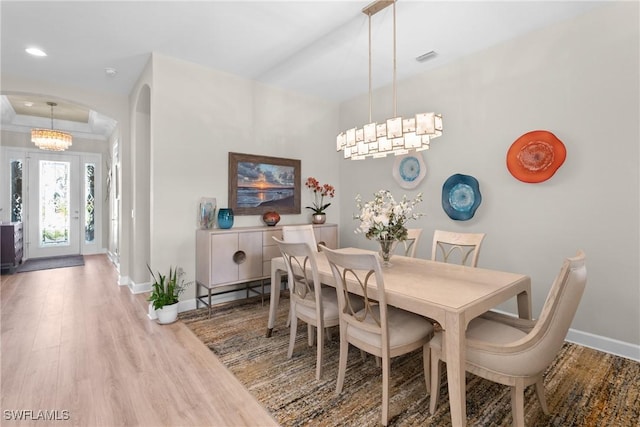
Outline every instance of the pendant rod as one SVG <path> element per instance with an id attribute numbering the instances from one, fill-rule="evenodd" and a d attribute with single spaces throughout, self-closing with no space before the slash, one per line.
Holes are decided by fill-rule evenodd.
<path id="1" fill-rule="evenodd" d="M 397 70 L 396 63 L 396 4 L 394 0 L 393 5 L 393 104 L 394 112 L 393 117 L 397 117 L 397 75 L 396 68 Z"/>
<path id="2" fill-rule="evenodd" d="M 53 123 L 53 112 L 54 106 L 58 105 L 54 102 L 48 101 L 47 104 L 48 105 L 50 106 L 51 112 L 50 119 L 51 117 L 51 130 L 54 130 Z"/>
<path id="3" fill-rule="evenodd" d="M 372 51 L 371 20 L 371 13 L 368 16 L 368 38 L 369 50 L 368 54 L 369 64 L 368 63 L 369 73 L 369 123 L 372 123 Z"/>

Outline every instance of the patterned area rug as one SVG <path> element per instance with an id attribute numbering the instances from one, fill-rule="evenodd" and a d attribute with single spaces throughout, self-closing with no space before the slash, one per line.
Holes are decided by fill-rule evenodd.
<path id="1" fill-rule="evenodd" d="M 288 299 L 283 299 L 279 307 L 276 325 L 271 338 L 265 338 L 269 304 L 249 302 L 214 308 L 211 319 L 207 319 L 207 309 L 195 310 L 181 314 L 181 319 L 222 361 L 247 388 L 273 415 L 282 426 L 375 426 L 380 424 L 381 386 L 381 372 L 371 355 L 362 361 L 359 350 L 351 348 L 343 392 L 339 397 L 334 394 L 339 352 L 338 330 L 333 330 L 331 341 L 325 344 L 326 355 L 321 382 L 315 380 L 315 348 L 308 347 L 306 324 L 300 322 L 293 358 L 286 358 L 289 334 L 285 325 L 288 309 Z M 566 343 L 547 372 L 545 379 L 546 396 L 551 415 L 544 415 L 531 386 L 525 392 L 525 421 L 527 426 L 640 426 L 640 363 L 573 344 Z M 445 372 L 441 382 L 441 397 L 435 415 L 428 414 L 429 399 L 423 376 L 421 350 L 392 360 L 390 386 L 390 426 L 451 426 Z M 467 373 L 467 424 L 477 426 L 508 426 L 512 423 L 509 388 Z"/>
<path id="2" fill-rule="evenodd" d="M 40 258 L 30 258 L 17 268 L 17 272 L 25 272 L 68 267 L 80 266 L 84 266 L 84 259 L 82 255 L 73 255 L 71 256 L 63 256 Z"/>

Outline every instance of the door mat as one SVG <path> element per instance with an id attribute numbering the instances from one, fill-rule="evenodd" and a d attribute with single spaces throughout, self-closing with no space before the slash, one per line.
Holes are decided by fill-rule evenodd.
<path id="1" fill-rule="evenodd" d="M 70 256 L 63 256 L 40 258 L 30 258 L 17 268 L 16 272 L 27 272 L 41 270 L 80 266 L 84 266 L 84 257 L 81 255 L 72 255 Z"/>

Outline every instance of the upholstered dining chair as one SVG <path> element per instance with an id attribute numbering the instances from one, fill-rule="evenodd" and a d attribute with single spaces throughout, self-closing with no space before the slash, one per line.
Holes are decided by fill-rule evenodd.
<path id="1" fill-rule="evenodd" d="M 429 391 L 429 341 L 433 335 L 433 326 L 428 320 L 420 316 L 387 305 L 384 282 L 381 267 L 376 255 L 369 253 L 365 254 L 343 253 L 322 247 L 330 265 L 335 280 L 338 297 L 340 324 L 340 347 L 339 366 L 336 393 L 341 394 L 345 378 L 349 343 L 363 351 L 378 357 L 382 366 L 382 410 L 381 419 L 383 426 L 388 424 L 389 415 L 390 359 L 397 356 L 422 348 L 425 380 L 425 388 Z M 364 296 L 364 308 L 357 308 L 350 304 L 348 289 L 353 287 Z M 371 281 L 374 281 L 376 301 L 370 298 Z"/>
<path id="2" fill-rule="evenodd" d="M 423 229 L 407 229 L 407 239 L 403 241 L 404 247 L 404 255 L 410 257 L 414 258 L 417 248 Z"/>
<path id="3" fill-rule="evenodd" d="M 463 233 L 435 230 L 433 239 L 432 250 L 432 261 L 457 262 L 462 265 L 468 265 L 477 268 L 477 264 L 481 245 L 485 235 L 484 233 Z"/>
<path id="4" fill-rule="evenodd" d="M 535 383 L 536 393 L 543 412 L 548 416 L 549 412 L 544 395 L 543 374 L 554 359 L 562 346 L 581 299 L 586 283 L 587 276 L 584 253 L 579 250 L 576 256 L 566 259 L 550 290 L 538 320 L 534 321 L 522 319 L 494 312 L 488 312 L 471 321 L 467 328 L 466 371 L 487 379 L 510 387 L 513 424 L 519 427 L 524 426 L 524 388 Z M 434 414 L 439 395 L 439 388 L 441 361 L 445 361 L 446 357 L 443 353 L 441 333 L 437 333 L 431 343 L 431 383 L 430 412 Z"/>
<path id="5" fill-rule="evenodd" d="M 317 332 L 317 346 L 316 379 L 320 380 L 322 373 L 324 338 L 325 328 L 339 325 L 338 305 L 336 291 L 333 287 L 320 287 L 316 261 L 316 252 L 312 250 L 308 243 L 293 243 L 285 242 L 273 237 L 278 246 L 285 261 L 290 292 L 290 338 L 287 357 L 292 358 L 297 329 L 297 320 L 300 319 L 309 325 L 309 346 L 314 345 L 313 326 Z M 350 301 L 355 307 L 363 307 L 361 299 L 355 296 Z"/>

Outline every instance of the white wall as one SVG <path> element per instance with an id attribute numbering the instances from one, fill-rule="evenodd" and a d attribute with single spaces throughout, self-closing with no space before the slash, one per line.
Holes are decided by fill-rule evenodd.
<path id="1" fill-rule="evenodd" d="M 149 262 L 155 270 L 177 265 L 183 267 L 187 273 L 187 281 L 195 278 L 195 232 L 198 226 L 197 219 L 198 204 L 201 197 L 216 197 L 218 208 L 227 207 L 228 185 L 228 151 L 300 159 L 303 180 L 311 174 L 322 181 L 337 184 L 334 144 L 326 142 L 333 140 L 338 124 L 338 106 L 186 62 L 154 54 L 149 81 L 138 82 L 151 86 L 151 254 Z M 303 209 L 301 215 L 282 215 L 281 224 L 309 222 L 310 212 Z M 261 216 L 235 216 L 235 226 L 262 225 Z M 329 222 L 338 220 L 339 204 L 330 208 Z M 310 195 L 302 190 L 302 206 L 309 205 Z M 195 293 L 193 285 L 182 299 L 192 298 Z"/>
<path id="2" fill-rule="evenodd" d="M 375 247 L 361 235 L 354 235 L 355 194 L 362 193 L 366 200 L 377 189 L 388 188 L 398 197 L 424 192 L 422 210 L 427 215 L 411 226 L 424 227 L 424 238 L 418 249 L 418 257 L 430 257 L 432 230 L 439 229 L 487 233 L 478 266 L 524 273 L 532 277 L 534 312 L 537 316 L 563 259 L 581 249 L 587 251 L 589 276 L 587 289 L 572 327 L 576 330 L 636 345 L 635 353 L 640 343 L 639 214 L 639 15 L 637 2 L 620 2 L 596 10 L 574 20 L 538 31 L 398 84 L 398 111 L 403 115 L 432 110 L 443 113 L 445 133 L 423 155 L 427 168 L 427 176 L 416 191 L 403 191 L 391 176 L 394 158 L 353 161 L 340 160 L 341 244 L 346 245 Z M 568 152 L 566 162 L 550 180 L 537 184 L 525 184 L 512 177 L 505 166 L 506 151 L 521 134 L 539 129 L 549 130 L 564 142 Z M 477 177 L 483 200 L 474 218 L 465 222 L 450 220 L 441 207 L 441 187 L 446 179 L 457 172 Z M 342 104 L 340 115 L 342 129 L 363 125 L 368 118 L 367 96 Z M 374 93 L 374 119 L 385 119 L 391 114 L 389 88 Z M 503 307 L 514 312 L 515 305 Z"/>

